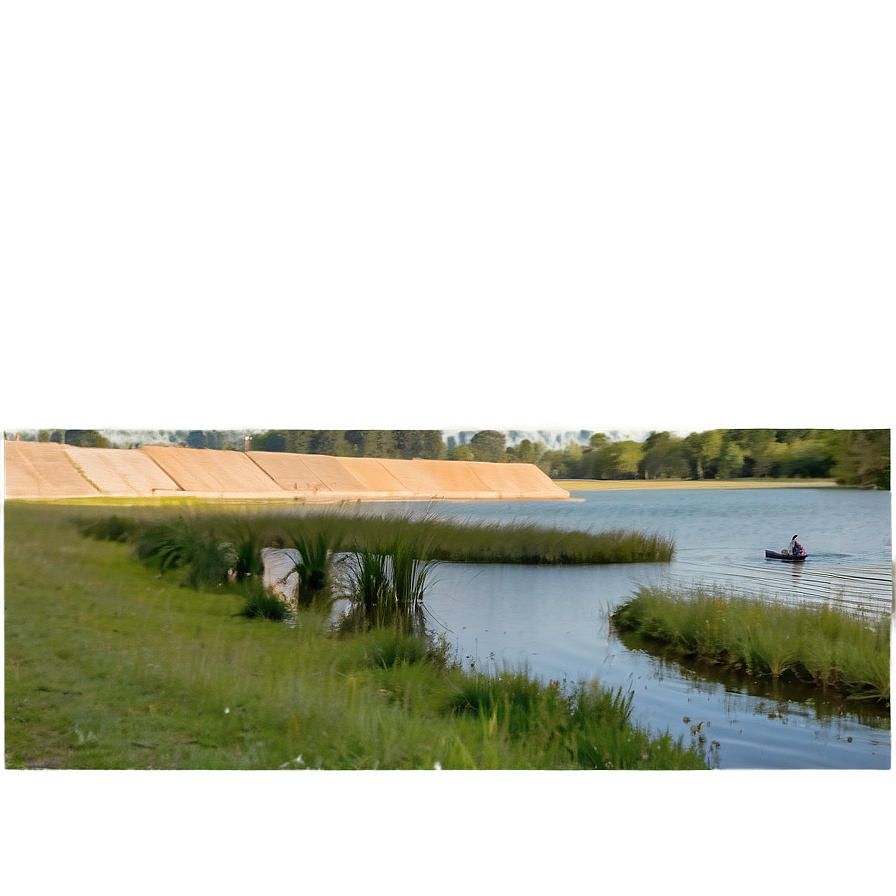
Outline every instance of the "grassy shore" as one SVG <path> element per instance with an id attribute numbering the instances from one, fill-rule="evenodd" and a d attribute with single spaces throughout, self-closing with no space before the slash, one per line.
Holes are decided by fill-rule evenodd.
<path id="1" fill-rule="evenodd" d="M 191 589 L 176 575 L 156 572 L 134 559 L 133 544 L 82 537 L 75 523 L 84 508 L 9 503 L 5 509 L 5 759 L 7 768 L 180 769 L 412 769 L 706 768 L 706 760 L 697 748 L 632 727 L 630 695 L 602 691 L 596 684 L 541 684 L 517 669 L 488 677 L 454 665 L 445 645 L 391 626 L 338 635 L 326 626 L 326 607 L 300 609 L 291 625 L 241 616 L 245 597 L 236 585 Z"/>
<path id="2" fill-rule="evenodd" d="M 889 618 L 861 618 L 827 606 L 784 606 L 767 599 L 701 589 L 673 590 L 645 586 L 613 613 L 612 621 L 620 632 L 634 632 L 679 656 L 745 672 L 751 676 L 795 680 L 840 693 L 850 699 L 866 700 L 881 706 L 890 706 L 890 627 Z"/>

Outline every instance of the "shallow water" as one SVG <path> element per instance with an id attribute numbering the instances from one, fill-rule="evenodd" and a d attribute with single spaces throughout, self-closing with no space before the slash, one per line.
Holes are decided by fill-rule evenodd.
<path id="1" fill-rule="evenodd" d="M 425 601 L 433 629 L 452 643 L 462 664 L 490 671 L 523 665 L 543 680 L 597 678 L 603 685 L 634 692 L 633 720 L 657 733 L 667 731 L 703 748 L 710 762 L 720 768 L 843 769 L 890 768 L 890 713 L 860 712 L 810 691 L 805 693 L 733 679 L 712 679 L 710 671 L 689 668 L 622 643 L 608 625 L 609 614 L 643 582 L 720 585 L 735 591 L 759 592 L 786 602 L 832 603 L 875 616 L 891 613 L 893 598 L 890 492 L 787 488 L 762 490 L 576 492 L 574 502 L 453 503 L 379 506 L 372 511 L 436 515 L 475 520 L 530 520 L 567 528 L 601 530 L 624 527 L 671 535 L 677 548 L 671 563 L 573 567 L 544 567 L 474 564 L 441 564 Z M 764 560 L 764 548 L 782 549 L 797 532 L 810 557 L 803 565 Z"/>

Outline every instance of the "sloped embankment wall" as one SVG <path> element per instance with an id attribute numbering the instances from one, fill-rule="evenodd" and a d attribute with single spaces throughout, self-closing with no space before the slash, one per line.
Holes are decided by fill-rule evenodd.
<path id="1" fill-rule="evenodd" d="M 174 482 L 180 490 L 193 494 L 228 495 L 254 495 L 281 492 L 277 484 L 243 452 L 162 446 L 143 446 L 138 450 L 148 455 Z"/>
<path id="2" fill-rule="evenodd" d="M 368 500 L 556 500 L 569 498 L 569 493 L 555 485 L 539 468 L 529 464 L 496 464 L 472 462 L 354 458 L 262 452 L 240 452 L 147 445 L 137 450 L 78 448 L 51 443 L 5 442 L 5 497 L 13 499 L 46 499 L 97 496 L 136 496 L 183 495 L 238 498 L 300 498 L 307 501 Z"/>
<path id="3" fill-rule="evenodd" d="M 140 451 L 70 447 L 63 449 L 81 472 L 101 493 L 112 496 L 143 496 L 176 491 L 177 485 L 150 457 Z"/>
<path id="4" fill-rule="evenodd" d="M 6 441 L 4 447 L 5 493 L 7 498 L 51 499 L 75 497 L 97 496 L 101 493 L 75 466 L 63 446 L 53 443 Z"/>

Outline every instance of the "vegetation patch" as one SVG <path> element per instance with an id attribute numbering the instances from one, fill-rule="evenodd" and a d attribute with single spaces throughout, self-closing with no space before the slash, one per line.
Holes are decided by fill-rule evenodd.
<path id="1" fill-rule="evenodd" d="M 239 614 L 247 618 L 283 621 L 290 617 L 290 611 L 286 604 L 276 595 L 266 589 L 261 579 L 257 578 L 245 583 L 244 588 L 244 604 Z"/>
<path id="2" fill-rule="evenodd" d="M 75 523 L 84 509 L 19 503 L 5 508 L 5 759 L 7 768 L 126 769 L 427 769 L 706 768 L 705 757 L 693 747 L 633 727 L 623 694 L 606 695 L 594 684 L 570 690 L 529 680 L 521 671 L 510 688 L 498 677 L 483 680 L 452 661 L 447 650 L 405 619 L 349 632 L 332 630 L 327 615 L 314 604 L 296 609 L 285 624 L 244 608 L 250 600 L 259 605 L 258 577 L 230 578 L 216 585 L 185 575 L 195 555 L 181 528 L 153 534 L 152 544 L 165 546 L 138 561 L 134 543 L 81 537 Z M 201 541 L 228 542 L 210 516 L 194 521 Z M 134 517 L 141 533 L 165 522 L 155 513 Z"/>
<path id="3" fill-rule="evenodd" d="M 325 558 L 342 548 L 358 551 L 394 553 L 397 545 L 408 546 L 421 561 L 484 562 L 555 565 L 654 562 L 668 562 L 674 554 L 674 542 L 668 537 L 651 532 L 620 529 L 597 532 L 569 530 L 522 521 L 510 523 L 438 519 L 432 515 L 380 514 L 343 509 L 295 509 L 288 513 L 241 511 L 223 512 L 212 504 L 206 509 L 196 507 L 173 518 L 169 510 L 144 508 L 138 517 L 127 519 L 118 514 L 105 518 L 82 507 L 81 532 L 102 539 L 109 528 L 122 533 L 120 540 L 134 541 L 141 559 L 154 559 L 168 569 L 184 565 L 195 549 L 197 540 L 212 538 L 245 556 L 241 570 L 248 571 L 259 563 L 261 547 L 296 547 L 303 559 L 303 581 L 312 592 L 322 587 Z"/>
<path id="4" fill-rule="evenodd" d="M 612 614 L 612 621 L 620 632 L 635 632 L 681 656 L 742 671 L 754 677 L 791 678 L 841 693 L 852 700 L 866 700 L 889 708 L 890 698 L 890 619 L 858 617 L 829 606 L 781 605 L 767 598 L 725 594 L 721 591 L 700 589 L 674 590 L 643 586 Z"/>

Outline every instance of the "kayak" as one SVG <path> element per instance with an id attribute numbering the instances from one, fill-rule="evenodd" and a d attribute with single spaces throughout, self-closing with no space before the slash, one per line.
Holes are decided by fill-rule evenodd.
<path id="1" fill-rule="evenodd" d="M 780 552 L 765 549 L 765 559 L 777 559 L 786 562 L 798 562 L 805 561 L 808 555 L 805 553 L 795 556 L 786 551 Z"/>

